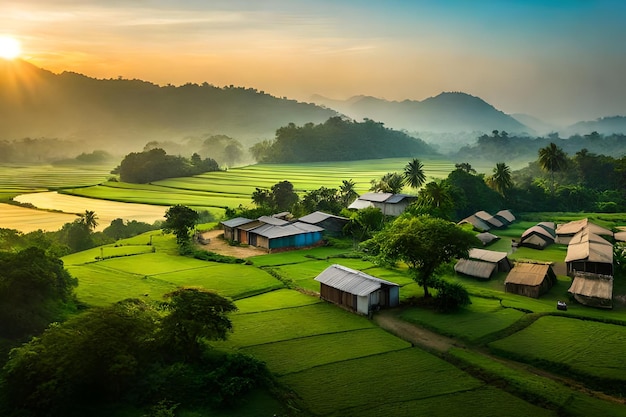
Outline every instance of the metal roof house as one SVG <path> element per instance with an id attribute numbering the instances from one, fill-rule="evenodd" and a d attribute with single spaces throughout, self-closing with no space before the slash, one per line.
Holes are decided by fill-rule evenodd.
<path id="1" fill-rule="evenodd" d="M 222 221 L 221 225 L 224 231 L 224 238 L 231 241 L 241 242 L 240 234 L 237 229 L 239 227 L 257 221 L 241 217 L 237 217 L 226 221 Z"/>
<path id="2" fill-rule="evenodd" d="M 613 288 L 613 276 L 577 272 L 574 276 L 572 283 L 568 291 L 578 302 L 584 305 L 603 308 L 612 308 Z"/>
<path id="3" fill-rule="evenodd" d="M 565 259 L 568 275 L 572 276 L 577 272 L 586 272 L 613 276 L 613 245 L 601 237 L 584 228 L 574 236 L 569 242 Z"/>
<path id="4" fill-rule="evenodd" d="M 534 298 L 538 298 L 549 290 L 556 282 L 556 276 L 550 264 L 516 263 L 514 267 L 509 273 L 505 281 L 505 291 Z"/>
<path id="5" fill-rule="evenodd" d="M 374 192 L 361 195 L 352 203 L 348 207 L 348 209 L 355 209 L 357 210 L 369 207 L 375 207 L 380 209 L 384 215 L 397 216 L 401 214 L 411 202 L 415 201 L 417 197 L 412 195 Z"/>
<path id="6" fill-rule="evenodd" d="M 327 233 L 331 235 L 338 236 L 342 234 L 344 226 L 349 222 L 348 218 L 325 213 L 321 211 L 317 211 L 297 219 L 298 221 L 324 228 Z"/>
<path id="7" fill-rule="evenodd" d="M 368 315 L 375 309 L 385 307 L 394 307 L 399 305 L 399 288 L 397 284 L 374 277 L 362 272 L 337 264 L 333 264 L 320 273 L 314 280 L 320 282 L 320 298 L 333 303 L 360 314 Z"/>

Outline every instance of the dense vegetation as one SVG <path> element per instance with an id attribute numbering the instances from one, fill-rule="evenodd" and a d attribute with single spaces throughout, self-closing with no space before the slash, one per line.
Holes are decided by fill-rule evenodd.
<path id="1" fill-rule="evenodd" d="M 386 128 L 380 123 L 369 119 L 362 122 L 349 121 L 339 117 L 333 117 L 320 124 L 307 123 L 303 126 L 297 126 L 293 123 L 278 129 L 274 140 L 270 142 L 262 142 L 252 147 L 251 152 L 258 162 L 277 163 L 286 162 L 290 163 L 324 161 L 337 161 L 430 155 L 435 153 L 431 147 L 421 140 L 412 137 L 402 132 Z"/>
<path id="2" fill-rule="evenodd" d="M 125 156 L 118 167 L 113 170 L 112 173 L 119 174 L 121 181 L 132 183 L 147 183 L 168 178 L 190 176 L 206 172 L 220 170 L 216 161 L 210 158 L 202 159 L 199 155 L 194 153 L 190 159 L 179 156 L 169 155 L 162 149 L 156 148 L 142 152 L 133 152 Z"/>

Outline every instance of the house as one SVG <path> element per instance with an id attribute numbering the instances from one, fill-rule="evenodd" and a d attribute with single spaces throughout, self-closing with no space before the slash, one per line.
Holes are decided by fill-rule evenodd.
<path id="1" fill-rule="evenodd" d="M 506 252 L 493 251 L 489 250 L 473 248 L 469 252 L 469 259 L 492 263 L 496 265 L 497 272 L 507 272 L 511 270 L 512 266 L 511 261 L 509 260 Z"/>
<path id="2" fill-rule="evenodd" d="M 527 297 L 538 298 L 549 290 L 556 282 L 556 276 L 550 264 L 520 263 L 518 262 L 509 273 L 505 281 L 505 291 L 511 293 L 527 296 Z"/>
<path id="3" fill-rule="evenodd" d="M 568 291 L 578 302 L 584 305 L 603 308 L 612 308 L 613 286 L 613 276 L 595 274 L 580 272 L 576 272 L 571 285 Z"/>
<path id="4" fill-rule="evenodd" d="M 314 246 L 320 244 L 323 239 L 323 228 L 305 223 L 299 222 L 282 224 L 265 224 L 253 229 L 248 232 L 250 245 L 267 249 L 270 251 L 290 249 Z"/>
<path id="5" fill-rule="evenodd" d="M 554 223 L 552 223 L 552 228 L 550 228 L 550 223 L 544 222 L 545 223 L 540 223 L 530 228 L 525 230 L 522 234 L 519 245 L 541 250 L 555 242 L 556 234 L 554 228 Z"/>
<path id="6" fill-rule="evenodd" d="M 490 279 L 497 269 L 497 264 L 493 263 L 469 259 L 460 259 L 454 266 L 455 272 L 469 276 L 477 278 L 486 280 Z"/>
<path id="7" fill-rule="evenodd" d="M 506 226 L 510 225 L 512 223 L 516 220 L 516 218 L 510 210 L 500 210 L 493 216 L 496 218 Z"/>
<path id="8" fill-rule="evenodd" d="M 297 219 L 298 221 L 309 224 L 321 227 L 325 230 L 327 234 L 334 236 L 338 236 L 342 235 L 344 226 L 349 222 L 348 218 L 325 213 L 320 211 L 317 211 Z"/>
<path id="9" fill-rule="evenodd" d="M 479 211 L 474 214 L 474 215 L 491 226 L 493 228 L 503 228 L 507 226 L 499 219 L 493 216 L 487 212 L 485 211 Z"/>
<path id="10" fill-rule="evenodd" d="M 613 245 L 601 237 L 587 229 L 583 229 L 570 239 L 565 260 L 567 268 L 568 275 L 574 276 L 576 272 L 586 272 L 613 276 Z"/>
<path id="11" fill-rule="evenodd" d="M 376 309 L 384 307 L 394 307 L 399 305 L 399 286 L 394 283 L 377 278 L 356 270 L 337 264 L 333 264 L 320 273 L 314 280 L 320 282 L 320 298 L 338 305 L 347 309 L 367 316 Z"/>
<path id="12" fill-rule="evenodd" d="M 482 242 L 483 246 L 487 246 L 488 245 L 492 242 L 501 238 L 497 236 L 488 232 L 483 232 L 476 235 L 476 237 Z"/>
<path id="13" fill-rule="evenodd" d="M 417 199 L 417 197 L 411 195 L 373 192 L 361 195 L 352 203 L 347 207 L 350 209 L 355 209 L 357 210 L 369 207 L 375 207 L 380 209 L 384 215 L 394 216 L 398 216 L 405 210 L 408 205 Z"/>
<path id="14" fill-rule="evenodd" d="M 622 226 L 618 226 L 620 227 L 617 227 L 618 231 L 614 233 L 614 237 L 615 241 L 620 242 L 626 242 L 626 227 Z"/>
<path id="15" fill-rule="evenodd" d="M 576 234 L 585 229 L 586 229 L 595 234 L 601 236 L 613 236 L 613 232 L 607 229 L 588 221 L 588 219 L 587 218 L 558 225 L 556 229 L 556 243 L 569 244 L 569 242 Z"/>
<path id="16" fill-rule="evenodd" d="M 226 221 L 222 221 L 221 225 L 224 231 L 224 237 L 226 240 L 239 242 L 241 241 L 237 231 L 237 227 L 253 222 L 255 221 L 253 220 L 241 217 L 237 217 Z"/>
<path id="17" fill-rule="evenodd" d="M 471 224 L 475 230 L 482 232 L 486 232 L 490 230 L 491 229 L 491 225 L 477 216 L 475 215 L 471 215 L 462 220 L 457 223 L 460 225 L 466 223 Z"/>

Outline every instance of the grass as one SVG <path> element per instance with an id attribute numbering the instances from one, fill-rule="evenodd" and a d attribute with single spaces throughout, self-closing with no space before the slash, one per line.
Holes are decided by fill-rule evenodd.
<path id="1" fill-rule="evenodd" d="M 236 303 L 239 313 L 255 313 L 259 312 L 292 308 L 321 302 L 318 298 L 303 294 L 296 291 L 285 289 L 280 289 L 268 292 L 254 296 L 238 299 Z"/>
<path id="2" fill-rule="evenodd" d="M 298 372 L 321 365 L 403 349 L 410 347 L 410 343 L 404 341 L 390 334 L 379 328 L 368 328 L 337 333 L 325 334 L 273 343 L 258 345 L 241 350 L 266 362 L 270 369 L 276 374 L 281 375 Z"/>
<path id="3" fill-rule="evenodd" d="M 623 351 L 626 334 L 626 327 L 592 321 L 587 321 L 563 317 L 542 317 L 526 328 L 506 338 L 491 343 L 490 347 L 498 351 L 529 362 L 549 362 L 557 369 L 562 368 L 571 370 L 577 374 L 622 381 L 626 381 L 626 363 L 621 355 L 616 353 Z"/>
<path id="4" fill-rule="evenodd" d="M 406 309 L 400 316 L 403 320 L 414 323 L 433 329 L 439 333 L 459 338 L 468 341 L 474 341 L 510 326 L 521 318 L 525 314 L 520 311 L 502 306 L 498 300 L 473 297 L 472 304 L 454 313 L 442 314 L 426 309 Z"/>

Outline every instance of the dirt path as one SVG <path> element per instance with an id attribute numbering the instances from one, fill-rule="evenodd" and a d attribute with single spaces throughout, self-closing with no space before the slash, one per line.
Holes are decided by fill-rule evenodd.
<path id="1" fill-rule="evenodd" d="M 415 345 L 428 350 L 434 350 L 438 352 L 445 352 L 453 346 L 460 346 L 459 342 L 453 339 L 441 335 L 421 327 L 399 319 L 393 311 L 389 310 L 382 310 L 374 315 L 373 319 L 380 327 L 401 338 Z"/>
<path id="2" fill-rule="evenodd" d="M 264 249 L 251 246 L 230 246 L 227 241 L 223 239 L 223 230 L 215 229 L 202 234 L 211 241 L 207 244 L 202 244 L 198 243 L 199 247 L 205 250 L 217 253 L 223 255 L 231 256 L 243 259 L 253 256 L 268 254 L 268 252 Z"/>

